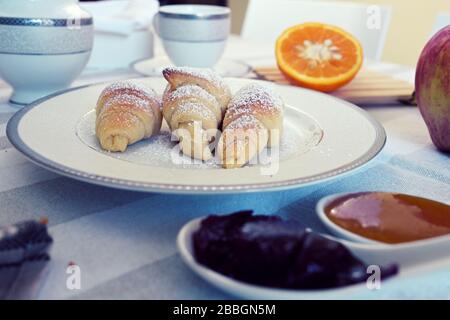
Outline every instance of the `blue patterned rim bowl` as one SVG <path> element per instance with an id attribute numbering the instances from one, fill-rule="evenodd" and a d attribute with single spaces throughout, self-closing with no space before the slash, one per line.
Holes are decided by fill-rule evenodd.
<path id="1" fill-rule="evenodd" d="M 0 76 L 13 87 L 14 92 L 10 102 L 20 105 L 27 104 L 43 96 L 65 88 L 79 75 L 87 63 L 93 46 L 93 17 L 87 17 L 75 19 L 25 18 L 21 17 L 0 17 Z"/>
<path id="2" fill-rule="evenodd" d="M 226 40 L 230 32 L 230 9 L 225 7 L 204 5 L 171 5 L 160 7 L 158 14 L 155 16 L 153 21 L 154 27 L 160 38 L 170 41 L 187 42 L 191 43 L 196 42 L 217 42 Z"/>
<path id="3" fill-rule="evenodd" d="M 92 50 L 93 40 L 93 18 L 67 19 L 28 18 L 12 17 L 0 17 L 0 48 L 0 53 L 7 54 L 26 54 L 30 55 L 57 54 L 67 54 L 84 52 Z"/>

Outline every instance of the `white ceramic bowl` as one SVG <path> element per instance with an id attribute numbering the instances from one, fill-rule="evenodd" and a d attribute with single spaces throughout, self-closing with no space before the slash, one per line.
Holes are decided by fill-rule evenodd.
<path id="1" fill-rule="evenodd" d="M 273 288 L 255 285 L 231 278 L 217 272 L 197 262 L 194 255 L 192 236 L 200 227 L 203 217 L 192 220 L 185 224 L 180 231 L 177 238 L 177 246 L 182 259 L 190 269 L 200 277 L 212 285 L 234 296 L 249 299 L 347 299 L 354 294 L 367 293 L 366 283 L 355 284 L 338 288 L 309 290 Z M 426 272 L 431 272 L 436 268 L 442 269 L 443 265 L 449 267 L 450 263 L 448 250 L 450 243 L 450 236 L 444 236 L 431 239 L 393 245 L 374 243 L 361 243 L 344 240 L 327 235 L 323 235 L 346 246 L 354 256 L 360 259 L 369 265 L 387 265 L 393 263 L 399 264 L 400 272 L 397 276 L 382 281 L 395 281 Z"/>
<path id="2" fill-rule="evenodd" d="M 177 245 L 181 258 L 192 271 L 208 283 L 233 296 L 246 299 L 257 299 L 268 300 L 279 299 L 283 300 L 292 299 L 341 299 L 352 294 L 365 290 L 365 284 L 355 284 L 340 288 L 309 290 L 276 288 L 266 287 L 243 282 L 229 277 L 219 273 L 197 262 L 194 255 L 192 236 L 200 227 L 201 222 L 203 218 L 198 218 L 190 221 L 182 227 L 177 237 Z"/>
<path id="3" fill-rule="evenodd" d="M 344 196 L 347 196 L 353 193 L 340 193 L 327 196 L 321 199 L 316 206 L 316 212 L 319 218 L 331 233 L 335 235 L 340 242 L 344 244 L 357 256 L 367 262 L 372 263 L 386 264 L 392 262 L 397 262 L 401 267 L 427 263 L 432 261 L 450 257 L 448 249 L 450 245 L 450 235 L 445 235 L 437 237 L 409 242 L 394 244 L 388 244 L 360 236 L 347 230 L 332 222 L 325 213 L 325 208 L 333 201 Z"/>
<path id="4" fill-rule="evenodd" d="M 206 68 L 214 66 L 223 54 L 226 45 L 226 41 L 210 42 L 192 42 L 194 43 L 164 40 L 163 45 L 165 51 L 173 63 L 178 66 L 185 66 L 201 68 Z"/>
<path id="5" fill-rule="evenodd" d="M 218 61 L 224 50 L 230 30 L 230 12 L 229 8 L 217 6 L 199 5 L 171 5 L 160 7 L 158 14 L 155 16 L 153 22 L 155 30 L 161 39 L 165 50 L 167 54 L 174 64 L 178 66 L 205 67 L 211 67 Z"/>
<path id="6" fill-rule="evenodd" d="M 93 42 L 93 20 L 87 12 L 79 11 L 80 15 L 77 19 L 67 18 L 21 18 L 5 16 L 0 16 L 0 76 L 13 87 L 14 91 L 10 102 L 20 105 L 25 105 L 43 96 L 65 88 L 81 73 L 89 58 Z"/>
<path id="7" fill-rule="evenodd" d="M 13 87 L 14 92 L 10 99 L 11 103 L 19 106 L 27 104 L 39 98 L 68 87 L 81 72 L 89 59 L 90 52 L 85 52 L 81 53 L 68 55 L 38 55 L 0 54 L 0 76 Z"/>

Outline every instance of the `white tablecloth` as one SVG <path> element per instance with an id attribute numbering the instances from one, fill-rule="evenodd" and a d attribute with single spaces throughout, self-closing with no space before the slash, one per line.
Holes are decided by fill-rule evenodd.
<path id="1" fill-rule="evenodd" d="M 194 275 L 182 263 L 176 249 L 175 237 L 182 224 L 195 217 L 215 213 L 224 213 L 251 208 L 260 213 L 277 214 L 301 221 L 307 226 L 319 231 L 325 231 L 314 215 L 314 205 L 321 196 L 336 192 L 373 190 L 396 191 L 420 195 L 450 203 L 450 158 L 436 151 L 417 108 L 400 105 L 389 105 L 366 108 L 386 129 L 388 137 L 385 149 L 371 164 L 347 177 L 308 188 L 273 193 L 218 196 L 183 196 L 129 192 L 91 185 L 56 175 L 29 162 L 9 144 L 5 135 L 6 122 L 16 109 L 6 104 L 11 90 L 0 81 L 0 224 L 14 223 L 20 220 L 48 216 L 50 231 L 55 240 L 51 255 L 50 272 L 37 298 L 177 298 L 192 299 L 227 298 L 228 296 L 210 286 Z M 430 274 L 418 275 L 405 280 L 388 282 L 377 292 L 362 291 L 355 294 L 356 298 L 374 297 L 397 298 L 450 298 L 450 268 L 443 268 Z M 225 57 L 245 59 L 249 64 L 266 64 L 273 61 L 272 45 L 250 43 L 232 37 L 226 52 Z M 74 85 L 139 76 L 127 70 L 118 72 L 99 74 L 85 73 Z M 401 66 L 384 63 L 371 63 L 371 68 L 411 81 L 413 77 L 413 70 Z M 66 267 L 71 260 L 81 267 L 81 290 L 69 290 L 66 286 Z"/>

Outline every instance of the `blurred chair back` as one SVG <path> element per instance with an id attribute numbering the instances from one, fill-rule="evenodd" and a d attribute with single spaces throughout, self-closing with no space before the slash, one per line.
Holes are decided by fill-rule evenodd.
<path id="1" fill-rule="evenodd" d="M 433 35 L 438 31 L 448 25 L 450 25 L 450 12 L 442 12 L 437 15 L 434 23 L 432 31 L 432 35 Z"/>
<path id="2" fill-rule="evenodd" d="M 277 38 L 283 30 L 290 26 L 306 22 L 320 22 L 338 26 L 346 30 L 355 36 L 361 43 L 363 47 L 365 57 L 374 60 L 380 60 L 391 16 L 391 8 L 385 6 L 323 1 L 276 0 L 249 0 L 241 34 L 242 37 L 246 39 L 275 42 Z"/>

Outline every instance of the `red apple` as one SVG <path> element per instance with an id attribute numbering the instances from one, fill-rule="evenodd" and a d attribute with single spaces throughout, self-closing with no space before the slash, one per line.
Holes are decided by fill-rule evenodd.
<path id="1" fill-rule="evenodd" d="M 445 152 L 450 152 L 450 24 L 442 29 L 429 40 L 422 52 L 419 59 L 416 70 L 415 86 L 417 102 L 421 113 L 428 128 L 432 140 L 437 148 Z"/>

